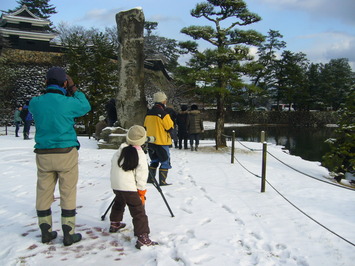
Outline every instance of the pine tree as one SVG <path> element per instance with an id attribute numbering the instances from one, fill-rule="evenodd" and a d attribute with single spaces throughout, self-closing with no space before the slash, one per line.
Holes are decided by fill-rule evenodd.
<path id="1" fill-rule="evenodd" d="M 275 76 L 277 57 L 276 53 L 277 51 L 286 47 L 286 43 L 280 39 L 284 37 L 277 31 L 273 30 L 269 30 L 268 35 L 265 40 L 258 48 L 258 53 L 257 51 L 258 59 L 250 64 L 251 72 L 250 76 L 252 84 L 248 86 L 250 92 L 249 93 L 249 108 L 250 106 L 254 107 L 256 103 L 265 105 L 269 102 L 269 89 L 273 87 L 276 81 Z M 251 102 L 253 99 L 253 103 Z"/>
<path id="2" fill-rule="evenodd" d="M 207 0 L 207 2 L 200 3 L 190 12 L 193 17 L 205 19 L 214 26 L 191 26 L 183 28 L 181 32 L 190 36 L 195 40 L 203 40 L 208 42 L 214 48 L 206 50 L 202 52 L 198 51 L 196 42 L 187 42 L 181 43 L 181 47 L 184 48 L 193 55 L 188 65 L 195 80 L 204 83 L 204 92 L 213 96 L 217 105 L 215 142 L 216 140 L 216 148 L 226 146 L 226 139 L 223 137 L 226 99 L 231 89 L 240 90 L 245 87 L 241 79 L 242 74 L 249 70 L 242 63 L 252 58 L 249 55 L 249 46 L 257 46 L 264 40 L 264 36 L 253 30 L 243 30 L 238 28 L 252 24 L 261 20 L 259 16 L 249 11 L 245 2 L 241 0 Z"/>
<path id="3" fill-rule="evenodd" d="M 320 76 L 320 71 L 321 65 L 319 64 L 311 63 L 308 68 L 308 69 L 306 73 L 307 79 L 306 88 L 307 92 L 307 96 L 305 100 L 304 98 L 303 105 L 305 110 L 324 110 L 324 103 L 323 98 L 324 96 L 320 88 L 321 81 Z"/>
<path id="4" fill-rule="evenodd" d="M 88 116 L 79 119 L 85 119 L 85 125 L 89 123 L 94 126 L 94 121 L 97 121 L 99 116 L 105 109 L 105 104 L 109 99 L 114 97 L 115 89 L 117 86 L 117 57 L 115 54 L 115 43 L 112 41 L 109 30 L 103 33 L 96 29 L 87 30 L 80 26 L 67 27 L 65 24 L 59 24 L 58 29 L 60 33 L 60 39 L 62 44 L 67 48 L 65 54 L 65 59 L 69 66 L 68 73 L 76 83 L 80 83 L 80 88 L 87 96 L 90 102 L 92 109 Z"/>
<path id="5" fill-rule="evenodd" d="M 345 101 L 346 96 L 347 96 L 350 89 L 354 82 L 352 75 L 353 75 L 348 59 L 344 58 L 337 59 L 331 59 L 328 63 L 323 65 L 321 69 L 321 77 L 322 83 L 320 84 L 323 94 L 323 98 L 327 105 L 334 110 L 338 110 Z"/>
<path id="6" fill-rule="evenodd" d="M 346 173 L 355 174 L 355 87 L 353 86 L 348 94 L 347 99 L 345 105 L 341 110 L 341 117 L 339 125 L 335 133 L 336 133 L 335 138 L 327 140 L 330 145 L 331 150 L 327 154 L 323 156 L 322 164 L 326 167 L 331 171 L 335 173 L 335 178 L 339 181 L 344 177 Z"/>
<path id="7" fill-rule="evenodd" d="M 20 0 L 16 2 L 20 5 L 16 8 L 12 10 L 8 10 L 7 13 L 12 13 L 19 9 L 24 5 L 26 5 L 30 12 L 31 12 L 35 15 L 41 18 L 48 19 L 52 14 L 56 14 L 57 12 L 54 6 L 49 4 L 50 0 Z"/>
<path id="8" fill-rule="evenodd" d="M 157 35 L 152 33 L 153 31 L 157 29 L 158 23 L 156 22 L 151 22 L 147 21 L 143 24 L 147 34 L 144 37 L 144 51 L 145 57 L 150 59 L 154 58 L 158 58 L 162 60 L 167 70 L 171 72 L 177 67 L 178 63 L 179 54 L 180 52 L 178 48 L 178 44 L 176 40 L 163 37 Z"/>
<path id="9" fill-rule="evenodd" d="M 273 95 L 277 102 L 281 101 L 289 104 L 290 109 L 292 103 L 298 103 L 304 99 L 304 92 L 306 81 L 306 72 L 308 64 L 308 61 L 305 54 L 300 52 L 296 53 L 286 50 L 281 54 L 281 59 L 277 61 L 276 66 L 276 71 L 275 75 L 276 79 L 275 88 Z"/>
<path id="10" fill-rule="evenodd" d="M 267 89 L 271 85 L 274 80 L 273 75 L 275 71 L 276 54 L 277 51 L 281 49 L 286 47 L 286 43 L 280 39 L 284 37 L 278 31 L 270 30 L 267 37 L 265 42 L 263 42 L 258 48 L 258 52 L 257 52 L 259 59 L 255 62 L 260 66 L 255 73 L 252 73 L 251 78 L 253 85 L 262 87 Z"/>

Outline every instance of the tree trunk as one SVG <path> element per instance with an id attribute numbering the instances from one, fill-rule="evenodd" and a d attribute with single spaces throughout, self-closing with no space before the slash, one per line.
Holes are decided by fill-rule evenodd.
<path id="1" fill-rule="evenodd" d="M 225 106 L 225 94 L 219 92 L 216 98 L 217 100 L 216 120 L 215 133 L 215 137 L 216 149 L 218 150 L 219 147 L 226 147 L 226 138 L 223 136 L 224 132 L 225 111 L 224 104 Z"/>

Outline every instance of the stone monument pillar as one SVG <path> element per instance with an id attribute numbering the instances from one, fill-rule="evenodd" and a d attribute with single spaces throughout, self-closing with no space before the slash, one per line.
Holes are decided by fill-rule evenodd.
<path id="1" fill-rule="evenodd" d="M 130 10 L 120 12 L 116 15 L 116 19 L 118 31 L 118 35 L 119 49 L 118 53 L 119 83 L 116 95 L 116 105 L 118 122 L 120 127 L 128 129 L 130 127 L 135 124 L 143 125 L 145 115 L 147 111 L 147 104 L 144 91 L 144 39 L 143 35 L 144 31 L 144 16 L 142 8 L 135 8 Z"/>

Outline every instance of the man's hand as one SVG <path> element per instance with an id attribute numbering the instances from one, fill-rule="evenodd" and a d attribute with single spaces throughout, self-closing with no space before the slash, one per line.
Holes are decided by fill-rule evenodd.
<path id="1" fill-rule="evenodd" d="M 67 92 L 67 96 L 72 96 L 77 90 L 77 88 L 72 79 L 68 74 L 67 76 L 67 89 L 66 87 Z"/>

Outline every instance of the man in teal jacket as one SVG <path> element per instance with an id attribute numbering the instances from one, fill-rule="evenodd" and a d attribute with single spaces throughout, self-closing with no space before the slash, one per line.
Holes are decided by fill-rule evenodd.
<path id="1" fill-rule="evenodd" d="M 57 232 L 52 230 L 52 224 L 51 205 L 54 201 L 54 192 L 57 181 L 59 180 L 60 204 L 62 211 L 61 216 L 62 228 L 64 236 L 63 242 L 66 247 L 81 240 L 81 234 L 75 233 L 76 195 L 76 189 L 78 178 L 78 150 L 80 145 L 78 141 L 74 127 L 75 122 L 74 119 L 84 115 L 91 109 L 90 104 L 85 96 L 82 92 L 78 91 L 71 78 L 65 74 L 65 70 L 59 67 L 52 67 L 47 73 L 46 90 L 45 94 L 34 98 L 30 101 L 29 110 L 32 114 L 34 119 L 36 128 L 35 141 L 35 147 L 37 170 L 37 182 L 36 205 L 39 226 L 41 230 L 42 238 L 42 243 L 47 243 L 57 237 Z"/>

